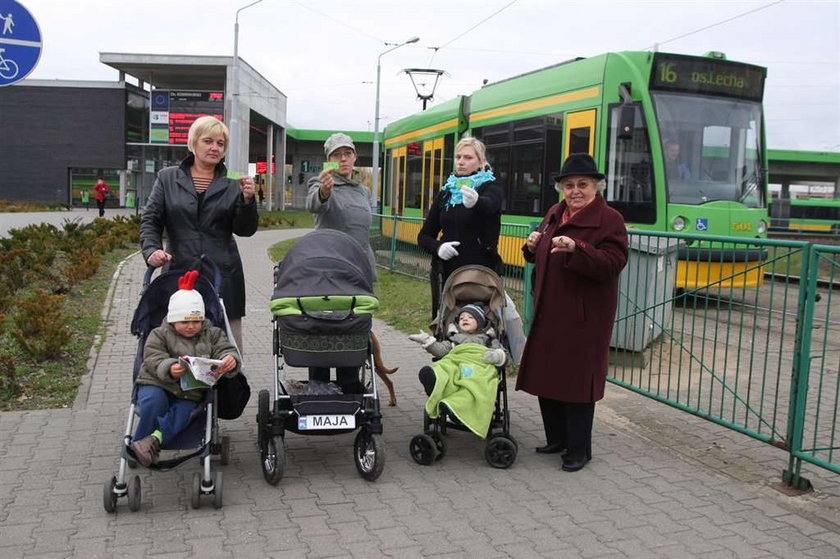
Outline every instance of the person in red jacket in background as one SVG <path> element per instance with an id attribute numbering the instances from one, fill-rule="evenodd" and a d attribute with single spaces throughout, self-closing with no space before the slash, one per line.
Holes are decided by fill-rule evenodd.
<path id="1" fill-rule="evenodd" d="M 110 189 L 104 179 L 100 177 L 97 181 L 94 187 L 96 193 L 95 197 L 100 217 L 104 216 L 104 212 L 106 196 L 106 193 L 110 193 Z"/>

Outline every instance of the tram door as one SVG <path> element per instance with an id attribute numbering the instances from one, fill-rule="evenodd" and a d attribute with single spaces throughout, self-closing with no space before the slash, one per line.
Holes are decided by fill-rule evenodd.
<path id="1" fill-rule="evenodd" d="M 443 182 L 443 157 L 444 137 L 423 141 L 423 162 L 422 215 L 425 217 L 436 195 L 439 191 Z"/>
<path id="2" fill-rule="evenodd" d="M 565 123 L 564 144 L 563 161 L 572 153 L 588 153 L 594 157 L 595 136 L 594 132 L 595 128 L 596 112 L 595 108 L 587 110 L 581 111 L 566 114 Z"/>
<path id="3" fill-rule="evenodd" d="M 397 216 L 402 215 L 405 203 L 404 196 L 406 184 L 406 146 L 391 149 L 390 181 L 389 182 L 391 189 L 390 198 L 392 202 L 392 214 Z"/>

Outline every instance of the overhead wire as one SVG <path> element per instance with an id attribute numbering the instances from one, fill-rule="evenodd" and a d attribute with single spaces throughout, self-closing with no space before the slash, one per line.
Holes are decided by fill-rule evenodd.
<path id="1" fill-rule="evenodd" d="M 753 9 L 704 27 L 666 40 L 655 43 L 647 48 L 656 50 L 658 46 L 672 42 L 695 34 L 718 26 L 727 23 L 745 16 L 768 8 L 783 2 L 785 0 L 776 0 L 775 2 Z"/>
<path id="2" fill-rule="evenodd" d="M 507 4 L 475 24 L 471 27 L 456 36 L 442 45 L 437 47 L 428 47 L 433 49 L 433 53 L 429 61 L 428 66 L 430 66 L 435 57 L 438 52 L 449 45 L 475 29 L 484 23 L 497 15 L 518 1 L 519 0 L 512 0 Z"/>

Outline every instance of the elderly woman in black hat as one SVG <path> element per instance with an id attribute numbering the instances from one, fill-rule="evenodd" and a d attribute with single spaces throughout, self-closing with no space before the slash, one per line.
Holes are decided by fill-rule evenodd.
<path id="1" fill-rule="evenodd" d="M 572 154 L 565 161 L 559 174 L 554 176 L 555 188 L 564 195 L 562 201 L 552 206 L 536 231 L 529 235 L 523 248 L 524 260 L 535 264 L 533 295 L 535 313 L 517 378 L 516 388 L 538 396 L 547 444 L 537 448 L 538 453 L 561 453 L 564 471 L 579 471 L 591 458 L 591 435 L 595 403 L 604 396 L 609 346 L 617 305 L 619 274 L 627 262 L 628 242 L 623 216 L 609 206 L 600 194 L 605 178 L 589 154 Z"/>

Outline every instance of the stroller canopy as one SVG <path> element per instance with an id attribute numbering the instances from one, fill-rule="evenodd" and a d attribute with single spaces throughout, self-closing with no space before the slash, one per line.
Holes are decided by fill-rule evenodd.
<path id="1" fill-rule="evenodd" d="M 271 304 L 272 312 L 281 315 L 300 312 L 302 302 L 307 310 L 336 310 L 353 308 L 354 312 L 371 312 L 378 307 L 378 301 L 374 295 L 372 285 L 373 280 L 367 253 L 351 236 L 336 230 L 320 229 L 305 235 L 288 251 L 276 270 L 274 291 Z"/>
<path id="2" fill-rule="evenodd" d="M 486 267 L 478 265 L 468 265 L 456 269 L 449 276 L 443 287 L 439 308 L 436 317 L 435 329 L 439 332 L 444 332 L 447 324 L 453 321 L 457 310 L 465 304 L 475 302 L 482 302 L 493 314 L 491 322 L 499 335 L 503 334 L 504 324 L 502 319 L 505 302 L 505 296 L 503 280 L 492 270 Z"/>

